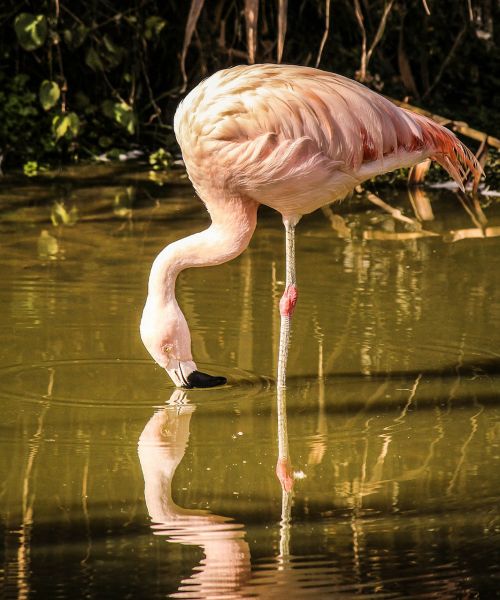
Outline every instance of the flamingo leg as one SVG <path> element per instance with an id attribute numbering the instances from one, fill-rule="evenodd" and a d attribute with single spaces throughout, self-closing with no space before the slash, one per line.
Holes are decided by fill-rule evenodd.
<path id="1" fill-rule="evenodd" d="M 285 290 L 279 304 L 281 318 L 277 382 L 278 388 L 286 388 L 286 369 L 290 339 L 291 318 L 295 307 L 298 295 L 296 281 L 295 254 L 295 227 L 300 217 L 283 219 L 286 233 L 286 277 Z"/>

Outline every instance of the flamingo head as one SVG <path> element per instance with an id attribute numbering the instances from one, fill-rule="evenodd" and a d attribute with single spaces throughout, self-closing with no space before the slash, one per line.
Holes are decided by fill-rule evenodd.
<path id="1" fill-rule="evenodd" d="M 176 386 L 182 388 L 205 388 L 218 386 L 226 383 L 226 378 L 218 376 L 212 376 L 198 371 L 191 353 L 191 338 L 189 328 L 186 320 L 176 301 L 171 302 L 159 307 L 148 298 L 142 316 L 140 330 L 142 340 L 146 348 L 156 362 L 165 369 Z"/>

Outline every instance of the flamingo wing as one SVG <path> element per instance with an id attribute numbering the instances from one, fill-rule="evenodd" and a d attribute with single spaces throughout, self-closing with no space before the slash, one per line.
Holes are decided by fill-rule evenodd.
<path id="1" fill-rule="evenodd" d="M 286 214 L 304 214 L 345 195 L 364 179 L 432 157 L 440 163 L 461 186 L 469 168 L 479 177 L 480 168 L 471 152 L 448 130 L 427 118 L 399 108 L 383 97 L 362 85 L 345 77 L 305 67 L 285 65 L 254 65 L 236 67 L 217 73 L 198 86 L 184 101 L 176 114 L 175 128 L 191 178 L 197 187 L 203 187 L 204 183 L 245 194 Z"/>

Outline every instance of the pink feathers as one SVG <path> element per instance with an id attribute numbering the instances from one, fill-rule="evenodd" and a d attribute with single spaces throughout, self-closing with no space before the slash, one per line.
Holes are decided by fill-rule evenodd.
<path id="1" fill-rule="evenodd" d="M 425 147 L 434 151 L 430 153 L 430 157 L 438 162 L 450 175 L 463 190 L 465 182 L 469 174 L 473 174 L 474 184 L 476 187 L 482 174 L 482 169 L 473 153 L 463 144 L 459 140 L 452 132 L 431 120 L 419 115 L 413 116 L 421 122 Z"/>
<path id="2" fill-rule="evenodd" d="M 360 182 L 374 175 L 417 163 L 429 157 L 438 161 L 461 186 L 469 170 L 478 178 L 482 172 L 473 155 L 450 131 L 426 118 L 400 108 L 365 86 L 341 76 L 306 67 L 264 64 L 238 67 L 218 72 L 195 88 L 180 105 L 175 118 L 175 131 L 182 149 L 189 175 L 202 197 L 211 189 L 246 195 L 287 215 L 308 213 L 327 203 L 343 197 Z"/>

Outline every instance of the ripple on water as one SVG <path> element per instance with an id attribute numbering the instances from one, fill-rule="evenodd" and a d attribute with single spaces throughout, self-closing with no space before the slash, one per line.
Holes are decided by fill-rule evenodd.
<path id="1" fill-rule="evenodd" d="M 392 574 L 380 572 L 376 559 L 363 574 L 359 564 L 356 570 L 348 569 L 340 556 L 292 556 L 281 558 L 260 559 L 253 567 L 253 576 L 248 589 L 252 597 L 272 597 L 271 590 L 280 589 L 280 597 L 293 598 L 339 598 L 371 597 L 382 598 L 454 598 L 457 591 L 463 591 L 467 574 L 453 563 L 433 564 L 432 570 L 424 570 L 410 564 L 404 565 L 393 564 L 394 570 Z"/>
<path id="2" fill-rule="evenodd" d="M 95 408 L 151 406 L 162 405 L 171 398 L 173 394 L 189 394 L 189 399 L 193 402 L 200 400 L 235 401 L 250 395 L 257 394 L 270 386 L 270 380 L 241 369 L 227 368 L 211 365 L 205 369 L 227 377 L 228 383 L 224 387 L 205 390 L 188 390 L 184 392 L 173 387 L 168 377 L 159 367 L 155 367 L 149 359 L 82 359 L 45 361 L 29 365 L 23 364 L 8 366 L 0 369 L 0 396 L 27 402 L 39 403 L 49 401 L 53 404 Z M 201 364 L 200 369 L 205 370 Z"/>
<path id="3" fill-rule="evenodd" d="M 413 365 L 417 365 L 423 370 L 439 367 L 459 367 L 463 365 L 476 365 L 480 366 L 482 362 L 489 364 L 500 361 L 500 354 L 493 349 L 484 347 L 484 338 L 476 338 L 472 335 L 468 335 L 464 343 L 454 344 L 452 340 L 430 339 L 428 343 L 422 343 L 417 340 L 413 341 L 410 347 L 402 347 L 399 340 L 395 339 L 387 340 L 384 344 L 384 352 L 396 359 L 402 355 L 407 357 Z M 476 344 L 483 342 L 482 347 Z"/>

